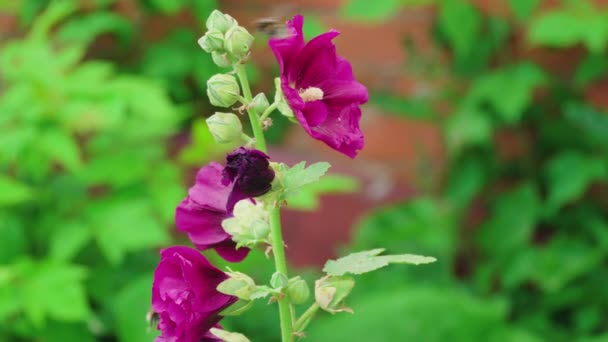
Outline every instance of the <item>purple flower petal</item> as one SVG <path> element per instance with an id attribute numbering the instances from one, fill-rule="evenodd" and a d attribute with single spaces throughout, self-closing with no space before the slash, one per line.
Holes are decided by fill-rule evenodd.
<path id="1" fill-rule="evenodd" d="M 339 152 L 354 158 L 364 145 L 364 138 L 359 126 L 361 114 L 359 106 L 367 102 L 368 94 L 366 87 L 355 80 L 350 63 L 336 54 L 336 50 L 332 41 L 339 33 L 334 30 L 324 33 L 305 43 L 302 33 L 303 17 L 298 15 L 286 23 L 288 34 L 285 38 L 273 38 L 269 44 L 280 65 L 282 90 L 286 99 L 298 120 L 307 133 L 314 138 L 322 141 Z M 313 87 L 315 96 L 303 96 Z"/>
<path id="2" fill-rule="evenodd" d="M 212 248 L 218 248 L 222 251 L 221 256 L 231 262 L 241 261 L 248 253 L 249 249 L 242 247 L 237 249 L 229 234 L 225 232 L 221 225 L 222 221 L 232 215 L 232 211 L 227 210 L 228 199 L 233 189 L 233 184 L 223 185 L 222 180 L 223 167 L 217 163 L 213 162 L 200 169 L 197 175 L 195 185 L 190 188 L 188 197 L 181 202 L 176 209 L 175 220 L 178 230 L 185 232 L 196 247 L 201 250 Z"/>
<path id="3" fill-rule="evenodd" d="M 222 317 L 218 315 L 222 310 L 237 301 L 236 297 L 223 294 L 215 289 L 220 283 L 228 278 L 226 274 L 213 266 L 197 251 L 191 248 L 183 246 L 174 246 L 161 251 L 161 259 L 155 272 L 152 288 L 152 308 L 159 316 L 160 320 L 157 328 L 163 333 L 155 341 L 189 342 L 214 341 L 208 332 L 210 328 L 216 325 Z"/>

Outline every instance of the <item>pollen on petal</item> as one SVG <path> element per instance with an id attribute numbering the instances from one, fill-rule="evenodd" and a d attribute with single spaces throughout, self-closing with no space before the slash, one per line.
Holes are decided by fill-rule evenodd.
<path id="1" fill-rule="evenodd" d="M 321 100 L 323 99 L 324 93 L 322 89 L 315 87 L 307 87 L 309 88 L 299 90 L 299 94 L 303 101 L 306 102 L 310 102 L 314 101 Z"/>

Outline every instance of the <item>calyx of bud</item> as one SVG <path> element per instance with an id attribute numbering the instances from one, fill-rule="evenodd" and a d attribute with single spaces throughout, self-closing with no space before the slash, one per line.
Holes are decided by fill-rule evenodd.
<path id="1" fill-rule="evenodd" d="M 210 30 L 205 33 L 205 35 L 198 40 L 198 43 L 204 51 L 210 53 L 214 51 L 221 51 L 224 46 L 224 35 L 222 32 L 215 30 Z"/>
<path id="2" fill-rule="evenodd" d="M 232 240 L 237 243 L 237 247 L 244 246 L 251 247 L 259 243 L 268 242 L 268 237 L 270 232 L 269 217 L 268 212 L 264 205 L 260 202 L 254 203 L 249 199 L 245 199 L 236 203 L 233 212 L 233 217 L 227 218 L 222 222 L 222 226 L 225 231 L 232 236 Z"/>
<path id="3" fill-rule="evenodd" d="M 235 58 L 239 60 L 247 56 L 248 55 L 252 44 L 253 44 L 254 38 L 244 27 L 240 26 L 234 26 L 227 31 L 225 37 L 224 47 L 227 52 Z"/>
<path id="4" fill-rule="evenodd" d="M 236 114 L 232 113 L 227 113 L 217 112 L 205 120 L 209 128 L 209 129 L 216 142 L 221 143 L 229 143 L 239 141 L 242 136 L 242 125 L 240 120 Z"/>
<path id="5" fill-rule="evenodd" d="M 208 18 L 206 22 L 206 26 L 208 30 L 216 30 L 222 33 L 225 33 L 231 28 L 238 25 L 238 22 L 234 18 L 227 14 L 222 13 L 218 10 L 214 10 Z"/>
<path id="6" fill-rule="evenodd" d="M 315 301 L 320 307 L 322 309 L 333 314 L 340 312 L 346 312 L 353 313 L 352 309 L 348 307 L 343 302 L 353 289 L 355 282 L 354 278 L 349 276 L 326 276 L 315 281 Z"/>
<path id="7" fill-rule="evenodd" d="M 223 107 L 229 107 L 236 103 L 240 94 L 240 88 L 236 79 L 233 75 L 225 74 L 216 74 L 207 81 L 207 94 L 212 105 Z"/>
<path id="8" fill-rule="evenodd" d="M 310 289 L 308 285 L 305 280 L 298 276 L 289 279 L 287 286 L 286 291 L 288 296 L 291 303 L 296 305 L 305 303 L 308 299 L 310 295 Z"/>

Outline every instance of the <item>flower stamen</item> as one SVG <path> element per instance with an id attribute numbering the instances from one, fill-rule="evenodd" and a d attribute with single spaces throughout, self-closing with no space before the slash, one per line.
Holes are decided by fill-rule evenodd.
<path id="1" fill-rule="evenodd" d="M 305 89 L 300 89 L 298 92 L 300 96 L 304 102 L 310 102 L 314 101 L 321 100 L 323 99 L 324 93 L 322 89 L 315 87 L 309 87 Z"/>

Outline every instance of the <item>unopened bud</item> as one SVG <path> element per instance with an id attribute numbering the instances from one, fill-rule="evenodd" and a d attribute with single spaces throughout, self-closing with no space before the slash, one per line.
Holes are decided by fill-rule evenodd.
<path id="1" fill-rule="evenodd" d="M 280 113 L 288 118 L 293 121 L 296 121 L 293 111 L 287 102 L 285 98 L 282 90 L 281 79 L 279 78 L 275 78 L 275 86 L 276 90 L 275 95 L 275 101 L 277 104 L 277 109 Z"/>
<path id="2" fill-rule="evenodd" d="M 207 82 L 207 94 L 212 105 L 223 107 L 229 107 L 237 101 L 240 93 L 240 89 L 236 79 L 234 76 L 227 74 L 218 74 L 211 77 Z"/>
<path id="3" fill-rule="evenodd" d="M 287 294 L 291 303 L 296 305 L 305 303 L 308 299 L 310 295 L 310 290 L 308 285 L 305 280 L 302 279 L 298 276 L 289 279 L 287 286 Z"/>
<path id="4" fill-rule="evenodd" d="M 213 62 L 220 67 L 224 67 L 225 68 L 229 67 L 233 64 L 228 55 L 226 52 L 214 51 L 211 54 Z"/>
<path id="5" fill-rule="evenodd" d="M 268 212 L 261 202 L 254 203 L 249 199 L 245 199 L 236 203 L 233 212 L 233 216 L 222 221 L 222 226 L 225 231 L 232 236 L 233 241 L 237 242 L 237 246 L 246 246 L 251 247 L 261 242 L 267 241 L 270 230 Z"/>
<path id="6" fill-rule="evenodd" d="M 277 271 L 278 272 L 273 273 L 270 282 L 271 287 L 276 288 L 274 289 L 281 288 L 287 286 L 288 282 L 288 279 L 286 275 L 282 273 Z"/>
<path id="7" fill-rule="evenodd" d="M 250 105 L 258 114 L 262 114 L 270 105 L 268 100 L 265 94 L 263 93 L 258 93 L 252 100 Z"/>
<path id="8" fill-rule="evenodd" d="M 225 33 L 231 28 L 238 25 L 237 21 L 229 15 L 223 13 L 218 10 L 214 10 L 208 18 L 206 22 L 206 26 L 208 30 L 216 30 L 222 32 L 220 33 Z"/>
<path id="9" fill-rule="evenodd" d="M 241 59 L 245 57 L 249 52 L 252 44 L 255 38 L 243 27 L 239 26 L 235 26 L 227 31 L 225 38 L 225 44 L 224 46 L 226 51 L 237 59 Z"/>
<path id="10" fill-rule="evenodd" d="M 315 299 L 320 308 L 333 314 L 337 312 L 347 312 L 352 313 L 352 309 L 344 305 L 345 298 L 349 295 L 353 288 L 355 283 L 354 278 L 347 276 L 328 276 L 318 279 L 315 283 Z"/>
<path id="11" fill-rule="evenodd" d="M 238 297 L 240 299 L 246 300 L 250 300 L 251 294 L 256 290 L 256 286 L 254 280 L 246 274 L 239 272 L 229 272 L 229 278 L 225 280 L 217 286 L 217 290 L 222 293 Z"/>
<path id="12" fill-rule="evenodd" d="M 238 316 L 250 309 L 253 305 L 255 301 L 251 301 L 240 299 L 222 311 L 220 313 L 221 316 Z"/>
<path id="13" fill-rule="evenodd" d="M 242 130 L 242 125 L 237 115 L 230 113 L 217 112 L 205 120 L 215 141 L 219 143 L 228 143 L 237 141 L 241 138 Z"/>
<path id="14" fill-rule="evenodd" d="M 199 39 L 198 42 L 202 49 L 209 53 L 215 51 L 222 50 L 224 46 L 224 35 L 222 32 L 215 30 L 211 30 L 206 32 L 204 36 Z"/>

